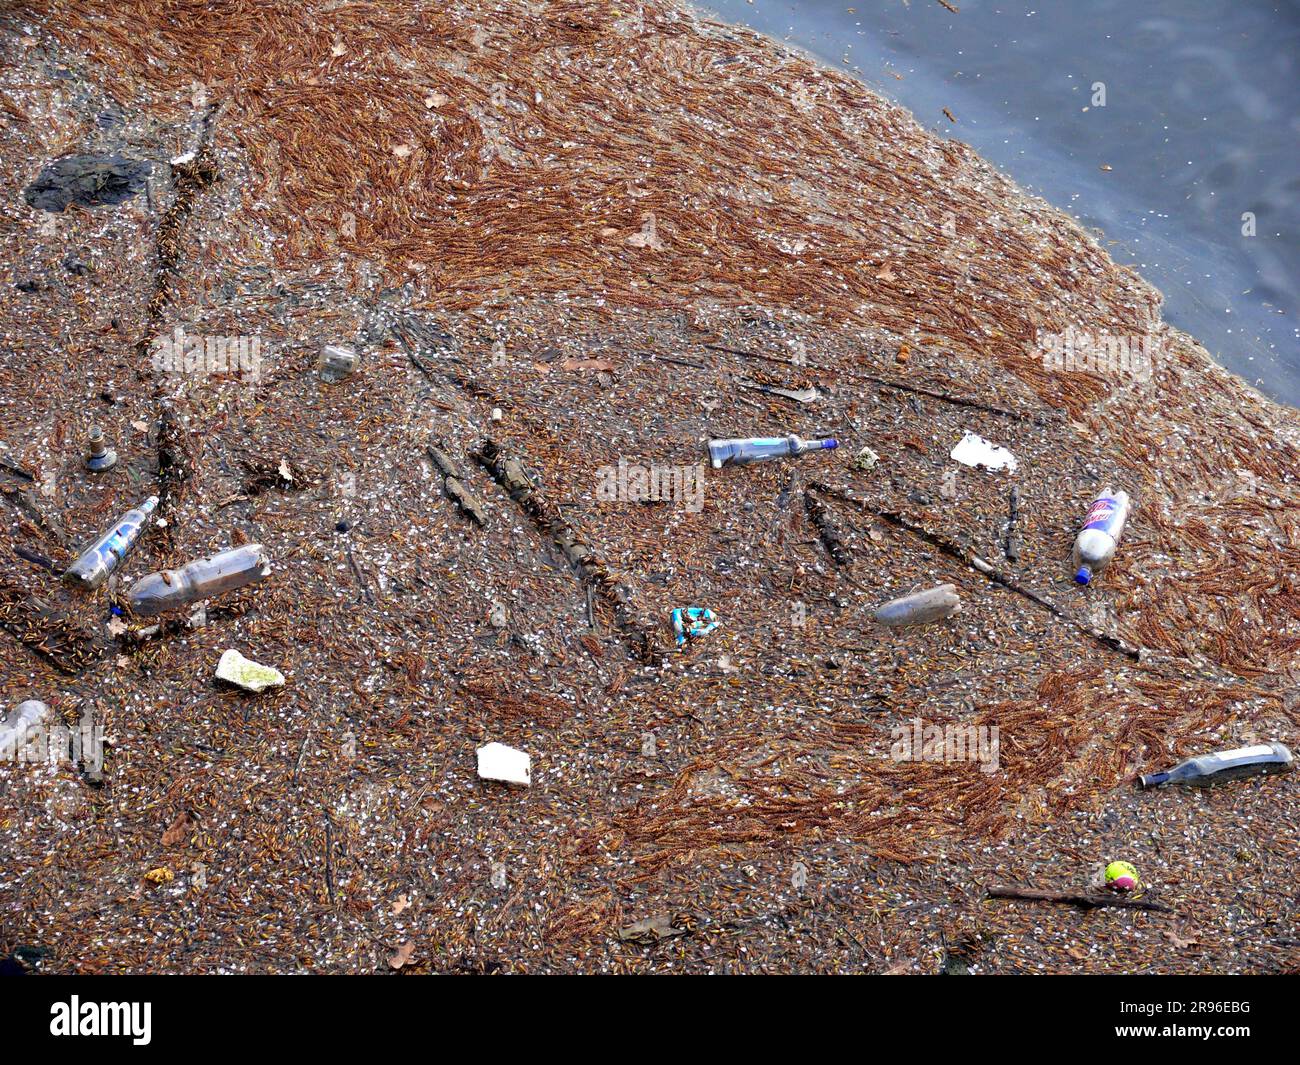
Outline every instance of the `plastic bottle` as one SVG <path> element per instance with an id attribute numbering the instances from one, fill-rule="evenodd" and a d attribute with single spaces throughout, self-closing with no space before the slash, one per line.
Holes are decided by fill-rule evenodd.
<path id="1" fill-rule="evenodd" d="M 875 611 L 875 619 L 879 624 L 889 627 L 895 627 L 924 624 L 945 619 L 958 611 L 961 604 L 954 585 L 945 584 L 887 602 Z"/>
<path id="2" fill-rule="evenodd" d="M 1108 486 L 1091 504 L 1082 528 L 1076 539 L 1073 553 L 1076 582 L 1084 586 L 1111 561 L 1124 528 L 1130 509 L 1129 495 L 1124 491 L 1114 492 Z"/>
<path id="3" fill-rule="evenodd" d="M 158 504 L 159 498 L 152 495 L 137 507 L 127 512 L 105 533 L 88 547 L 68 568 L 62 576 L 66 583 L 85 590 L 99 589 L 137 543 L 141 534 Z"/>
<path id="4" fill-rule="evenodd" d="M 140 579 L 128 590 L 127 599 L 132 610 L 137 615 L 150 616 L 178 609 L 260 580 L 271 573 L 269 558 L 260 544 L 246 544 L 189 563 L 177 569 L 152 573 Z"/>
<path id="5" fill-rule="evenodd" d="M 707 446 L 713 468 L 720 468 L 725 465 L 737 465 L 774 458 L 799 456 L 815 450 L 836 448 L 839 444 L 832 438 L 806 441 L 792 434 L 784 437 L 710 440 Z"/>
<path id="6" fill-rule="evenodd" d="M 1143 775 L 1138 778 L 1142 787 L 1151 788 L 1166 784 L 1176 784 L 1195 787 L 1206 787 L 1229 781 L 1257 775 L 1266 775 L 1286 772 L 1294 767 L 1294 756 L 1286 746 L 1278 742 L 1268 743 L 1198 756 L 1185 760 L 1169 771 Z"/>

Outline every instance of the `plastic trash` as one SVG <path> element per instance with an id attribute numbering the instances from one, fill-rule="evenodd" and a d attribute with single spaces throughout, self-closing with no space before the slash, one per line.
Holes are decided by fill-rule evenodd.
<path id="1" fill-rule="evenodd" d="M 138 507 L 127 512 L 104 534 L 87 548 L 64 573 L 63 580 L 71 585 L 87 590 L 94 590 L 102 586 L 109 577 L 136 545 L 159 501 L 158 496 L 151 496 Z"/>
<path id="2" fill-rule="evenodd" d="M 863 447 L 857 453 L 852 463 L 852 467 L 857 470 L 868 471 L 874 468 L 879 461 L 879 455 L 869 447 Z"/>
<path id="3" fill-rule="evenodd" d="M 1084 586 L 1111 561 L 1124 528 L 1130 509 L 1129 495 L 1123 491 L 1113 493 L 1108 486 L 1092 503 L 1074 545 L 1073 556 L 1076 582 Z"/>
<path id="4" fill-rule="evenodd" d="M 87 438 L 87 451 L 84 457 L 85 467 L 92 472 L 104 472 L 112 468 L 117 463 L 117 454 L 114 450 L 107 448 L 102 430 L 97 425 L 90 429 Z"/>
<path id="5" fill-rule="evenodd" d="M 525 752 L 494 742 L 477 749 L 477 767 L 478 775 L 481 779 L 495 781 L 529 787 L 531 782 L 531 760 L 529 755 Z"/>
<path id="6" fill-rule="evenodd" d="M 933 588 L 889 601 L 876 610 L 875 619 L 879 624 L 890 627 L 925 624 L 945 619 L 958 611 L 961 605 L 954 584 L 943 584 Z"/>
<path id="7" fill-rule="evenodd" d="M 1287 772 L 1294 767 L 1295 760 L 1291 751 L 1279 741 L 1197 756 L 1183 761 L 1168 771 L 1139 776 L 1140 785 L 1146 789 L 1168 784 L 1198 787 L 1207 787 L 1230 781 L 1257 775 L 1269 775 Z"/>
<path id="8" fill-rule="evenodd" d="M 321 347 L 318 360 L 318 365 L 322 378 L 328 382 L 336 382 L 348 376 L 355 371 L 358 359 L 355 349 L 341 345 L 326 344 Z"/>
<path id="9" fill-rule="evenodd" d="M 238 650 L 230 649 L 223 654 L 218 664 L 216 675 L 217 679 L 233 684 L 247 691 L 259 693 L 270 687 L 282 687 L 285 683 L 285 678 L 281 672 L 271 667 L 261 665 L 246 658 Z"/>
<path id="10" fill-rule="evenodd" d="M 0 722 L 0 762 L 16 760 L 20 752 L 27 746 L 32 731 L 41 728 L 43 724 L 50 714 L 50 709 L 45 703 L 38 700 L 28 700 L 21 703 Z"/>
<path id="11" fill-rule="evenodd" d="M 675 608 L 671 615 L 671 622 L 678 648 L 682 647 L 689 639 L 693 640 L 705 636 L 719 626 L 716 616 L 710 609 L 694 606 L 683 608 Z"/>
<path id="12" fill-rule="evenodd" d="M 1018 468 L 1018 462 L 1012 452 L 1005 448 L 993 443 L 966 429 L 962 438 L 954 447 L 949 456 L 956 461 L 971 467 L 982 467 L 994 471 L 1007 469 L 1014 473 Z"/>
<path id="13" fill-rule="evenodd" d="M 260 544 L 246 544 L 189 563 L 177 569 L 152 573 L 138 580 L 127 592 L 127 600 L 133 612 L 139 615 L 149 616 L 180 609 L 198 601 L 213 597 L 265 578 L 271 571 L 270 560 Z"/>
<path id="14" fill-rule="evenodd" d="M 811 451 L 836 448 L 838 444 L 834 438 L 805 441 L 795 434 L 782 437 L 760 438 L 745 438 L 709 440 L 707 448 L 713 469 L 720 468 L 725 465 L 738 465 L 775 458 L 800 456 Z"/>

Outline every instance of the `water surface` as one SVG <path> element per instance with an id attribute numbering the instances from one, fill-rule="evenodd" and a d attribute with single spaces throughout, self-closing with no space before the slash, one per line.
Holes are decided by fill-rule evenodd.
<path id="1" fill-rule="evenodd" d="M 800 47 L 862 78 L 872 88 L 909 109 L 927 128 L 965 141 L 1021 184 L 1097 230 L 1116 261 L 1132 265 L 1165 294 L 1165 319 L 1192 334 L 1224 365 L 1275 398 L 1300 405 L 1300 3 L 1262 0 L 1088 0 L 1084 3 L 953 0 L 955 15 L 934 0 L 752 0 L 711 0 L 702 8 Z M 1105 93 L 1104 106 L 1095 102 L 1099 82 Z M 1253 216 L 1254 236 L 1242 233 Z"/>

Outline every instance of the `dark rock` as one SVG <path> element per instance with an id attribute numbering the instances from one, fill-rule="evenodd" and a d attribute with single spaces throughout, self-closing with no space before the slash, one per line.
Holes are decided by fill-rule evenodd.
<path id="1" fill-rule="evenodd" d="M 152 166 L 149 161 L 129 159 L 118 155 L 84 155 L 67 157 L 49 164 L 25 190 L 25 201 L 35 209 L 61 213 L 71 204 L 87 207 L 119 204 L 143 191 Z"/>

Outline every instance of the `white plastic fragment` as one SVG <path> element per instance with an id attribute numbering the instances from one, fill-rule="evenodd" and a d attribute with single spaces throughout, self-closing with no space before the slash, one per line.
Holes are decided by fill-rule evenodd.
<path id="1" fill-rule="evenodd" d="M 857 453 L 852 463 L 854 469 L 866 471 L 873 469 L 879 461 L 879 455 L 869 447 L 863 447 Z"/>
<path id="2" fill-rule="evenodd" d="M 962 438 L 949 454 L 951 458 L 965 465 L 973 467 L 982 467 L 992 470 L 1007 469 L 1014 473 L 1018 468 L 1018 462 L 1012 452 L 1005 448 L 992 443 L 967 429 Z"/>
<path id="3" fill-rule="evenodd" d="M 28 700 L 19 704 L 16 709 L 0 721 L 0 761 L 16 760 L 32 738 L 31 733 L 41 727 L 50 715 L 50 709 L 45 703 L 38 700 Z"/>
<path id="4" fill-rule="evenodd" d="M 286 683 L 282 673 L 271 667 L 261 665 L 246 658 L 237 650 L 229 649 L 221 657 L 216 672 L 216 677 L 251 692 L 259 693 L 270 687 L 281 687 Z"/>
<path id="5" fill-rule="evenodd" d="M 478 775 L 481 779 L 496 781 L 528 787 L 531 782 L 531 757 L 526 753 L 499 743 L 493 742 L 477 749 L 477 759 Z"/>

